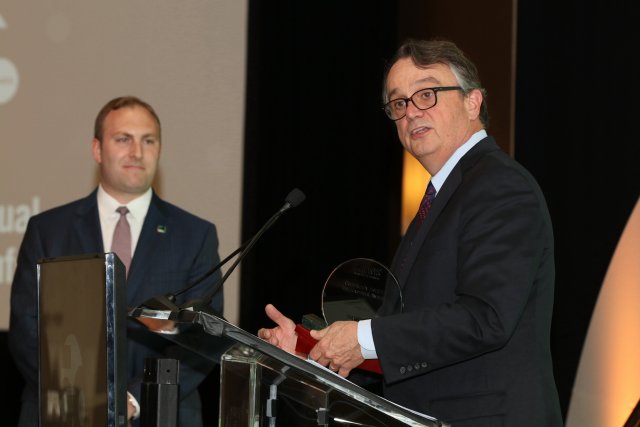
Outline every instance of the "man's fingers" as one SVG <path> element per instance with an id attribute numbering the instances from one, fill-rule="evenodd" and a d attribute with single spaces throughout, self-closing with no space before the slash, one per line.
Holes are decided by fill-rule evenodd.
<path id="1" fill-rule="evenodd" d="M 336 371 L 339 375 L 345 378 L 346 378 L 349 376 L 351 369 L 346 369 L 341 367 L 338 371 Z"/>
<path id="2" fill-rule="evenodd" d="M 290 319 L 283 315 L 275 306 L 271 304 L 267 304 L 265 308 L 265 312 L 269 318 L 281 327 L 288 330 L 295 329 L 295 323 Z"/>
<path id="3" fill-rule="evenodd" d="M 325 329 L 317 330 L 310 330 L 310 333 L 311 337 L 318 341 L 323 338 L 326 334 L 328 328 L 323 328 Z"/>

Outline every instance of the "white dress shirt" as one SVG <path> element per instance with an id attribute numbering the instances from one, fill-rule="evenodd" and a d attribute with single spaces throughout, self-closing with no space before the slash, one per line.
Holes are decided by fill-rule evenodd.
<path id="1" fill-rule="evenodd" d="M 126 215 L 127 220 L 130 226 L 132 247 L 131 253 L 133 257 L 145 218 L 149 208 L 152 196 L 152 191 L 150 187 L 144 194 L 124 205 L 120 203 L 105 191 L 103 187 L 100 185 L 97 192 L 97 199 L 104 251 L 110 252 L 115 228 L 120 216 L 116 209 L 121 206 L 126 206 L 129 211 Z"/>
<path id="2" fill-rule="evenodd" d="M 101 184 L 99 185 L 97 193 L 97 200 L 104 250 L 110 253 L 112 244 L 113 234 L 120 215 L 116 210 L 119 206 L 126 206 L 129 211 L 126 216 L 131 232 L 131 241 L 132 245 L 131 249 L 132 259 L 139 239 L 143 224 L 150 205 L 152 194 L 151 187 L 144 194 L 124 205 L 120 203 L 105 191 Z M 137 419 L 140 414 L 140 406 L 136 399 L 127 391 L 128 400 L 134 407 L 133 419 Z"/>

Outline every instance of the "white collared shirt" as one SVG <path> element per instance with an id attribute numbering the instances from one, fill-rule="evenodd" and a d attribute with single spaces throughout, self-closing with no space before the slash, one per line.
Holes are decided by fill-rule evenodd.
<path id="1" fill-rule="evenodd" d="M 468 141 L 459 147 L 451 156 L 437 173 L 431 177 L 431 181 L 436 191 L 436 196 L 437 198 L 437 193 L 443 185 L 450 173 L 462 157 L 481 140 L 487 137 L 487 133 L 486 130 L 482 129 L 471 136 Z"/>
<path id="2" fill-rule="evenodd" d="M 126 216 L 130 226 L 131 232 L 131 244 L 132 242 L 131 254 L 134 254 L 140 235 L 145 218 L 149 208 L 152 196 L 152 191 L 150 187 L 144 194 L 124 205 L 120 203 L 105 191 L 103 187 L 99 185 L 97 193 L 97 200 L 103 243 L 105 252 L 110 252 L 115 228 L 120 216 L 116 209 L 121 206 L 126 206 L 129 210 Z"/>
<path id="3" fill-rule="evenodd" d="M 431 177 L 431 181 L 436 191 L 436 197 L 450 173 L 464 155 L 480 141 L 488 136 L 486 130 L 482 129 L 471 136 L 468 141 L 461 145 L 445 163 L 438 173 Z M 367 319 L 358 322 L 357 333 L 358 341 L 361 347 L 362 356 L 366 359 L 376 359 L 377 355 L 371 329 L 371 319 Z"/>
<path id="4" fill-rule="evenodd" d="M 105 191 L 101 184 L 97 191 L 97 200 L 103 243 L 105 252 L 110 252 L 115 228 L 120 216 L 116 209 L 121 206 L 126 206 L 129 211 L 126 216 L 131 232 L 131 254 L 134 254 L 140 235 L 145 218 L 149 208 L 152 196 L 152 191 L 150 187 L 144 194 L 124 205 L 120 203 Z M 133 419 L 137 419 L 140 415 L 140 405 L 133 395 L 127 392 L 128 400 L 135 407 Z"/>

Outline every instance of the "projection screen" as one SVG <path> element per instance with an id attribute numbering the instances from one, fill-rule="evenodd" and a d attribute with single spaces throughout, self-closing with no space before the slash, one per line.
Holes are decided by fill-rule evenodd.
<path id="1" fill-rule="evenodd" d="M 136 95 L 153 105 L 162 120 L 163 136 L 159 175 L 154 186 L 161 197 L 217 225 L 220 241 L 220 253 L 223 258 L 240 244 L 243 132 L 247 2 L 212 0 L 178 2 L 165 0 L 121 0 L 110 2 L 5 2 L 0 8 L 0 304 L 0 330 L 8 329 L 10 288 L 18 250 L 29 217 L 50 208 L 85 196 L 96 187 L 97 168 L 90 152 L 94 117 L 102 105 L 116 96 Z M 226 285 L 225 315 L 231 322 L 238 321 L 237 272 Z"/>

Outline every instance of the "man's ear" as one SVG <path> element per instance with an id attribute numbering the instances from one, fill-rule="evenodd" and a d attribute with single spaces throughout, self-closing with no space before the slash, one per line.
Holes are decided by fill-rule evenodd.
<path id="1" fill-rule="evenodd" d="M 479 117 L 481 106 L 483 101 L 483 97 L 482 92 L 478 89 L 474 89 L 466 94 L 466 101 L 465 103 L 470 119 L 475 119 Z"/>
<path id="2" fill-rule="evenodd" d="M 101 163 L 101 142 L 96 138 L 95 137 L 92 141 L 92 154 L 95 161 L 99 164 Z"/>

